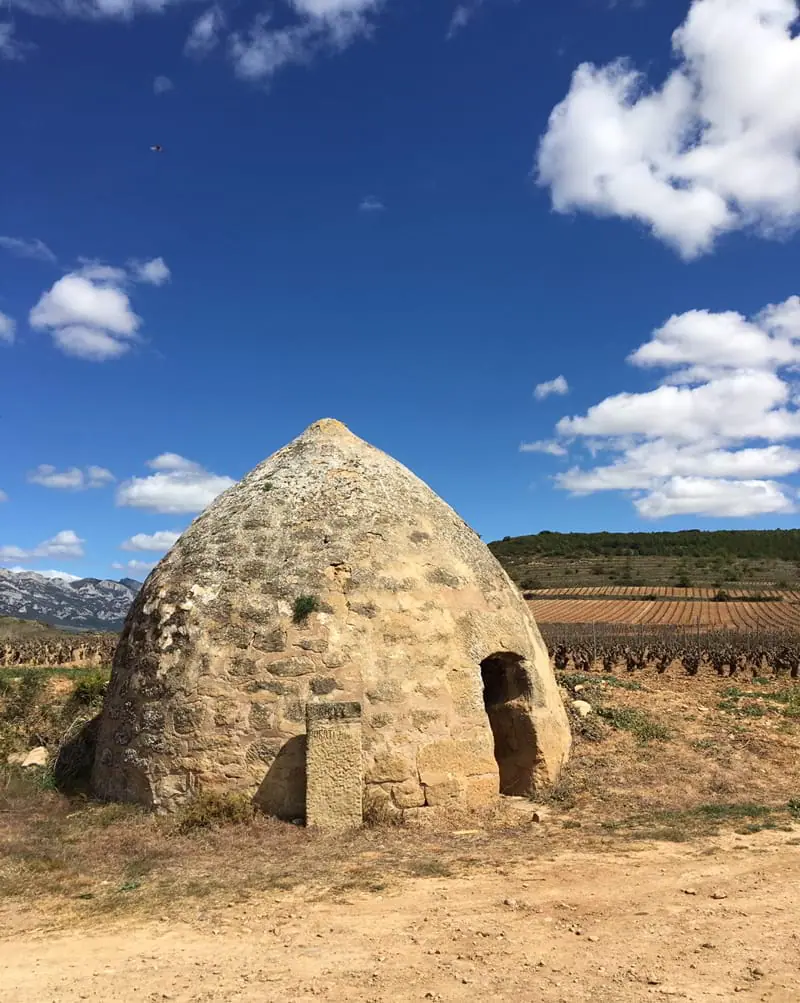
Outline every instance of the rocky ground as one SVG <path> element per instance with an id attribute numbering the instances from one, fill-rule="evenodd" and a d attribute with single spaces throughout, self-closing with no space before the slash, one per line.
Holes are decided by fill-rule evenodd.
<path id="1" fill-rule="evenodd" d="M 727 1000 L 796 1001 L 800 939 L 796 921 L 796 888 L 800 886 L 800 839 L 797 834 L 764 831 L 751 835 L 726 835 L 687 845 L 645 844 L 601 852 L 536 852 L 537 833 L 530 832 L 530 859 L 505 866 L 487 866 L 468 876 L 412 878 L 379 892 L 365 891 L 320 899 L 303 888 L 260 894 L 243 903 L 217 899 L 189 909 L 182 919 L 156 916 L 73 924 L 44 932 L 38 924 L 50 925 L 45 916 L 6 917 L 0 952 L 0 1000 L 18 1003 L 101 1001 L 112 1003 L 172 1000 L 178 1003 L 249 1003 L 257 1001 L 382 1001 L 534 1000 L 551 1001 Z M 464 854 L 471 853 L 473 836 L 461 836 Z"/>
<path id="2" fill-rule="evenodd" d="M 9 1003 L 175 1001 L 179 1003 L 247 1003 L 257 1001 L 525 1000 L 609 1002 L 651 1000 L 796 1000 L 800 949 L 796 899 L 800 878 L 800 787 L 796 767 L 800 745 L 797 687 L 783 681 L 645 674 L 612 678 L 561 676 L 568 694 L 593 708 L 584 718 L 572 710 L 577 742 L 571 768 L 534 823 L 528 807 L 505 829 L 495 816 L 463 818 L 442 829 L 369 829 L 330 838 L 263 818 L 241 825 L 191 828 L 126 809 L 67 800 L 17 772 L 0 779 L 0 1001 Z"/>

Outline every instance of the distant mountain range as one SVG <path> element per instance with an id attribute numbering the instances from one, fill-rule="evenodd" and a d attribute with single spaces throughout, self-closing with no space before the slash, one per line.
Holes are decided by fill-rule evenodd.
<path id="1" fill-rule="evenodd" d="M 73 579 L 57 577 L 49 573 L 0 569 L 0 615 L 27 620 L 36 620 L 68 630 L 88 630 L 117 631 L 121 629 L 130 605 L 143 584 L 135 579 L 125 578 L 118 581 L 89 578 Z"/>

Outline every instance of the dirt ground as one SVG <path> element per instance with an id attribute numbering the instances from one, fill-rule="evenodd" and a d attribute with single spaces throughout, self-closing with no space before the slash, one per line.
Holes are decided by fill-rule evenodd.
<path id="1" fill-rule="evenodd" d="M 627 1001 L 650 999 L 796 1001 L 800 982 L 800 945 L 796 893 L 800 883 L 800 837 L 763 830 L 755 835 L 718 837 L 691 845 L 646 845 L 609 853 L 569 852 L 458 879 L 416 878 L 385 894 L 355 894 L 333 901 L 308 901 L 300 889 L 202 913 L 190 922 L 116 921 L 114 926 L 40 933 L 29 926 L 20 936 L 8 929 L 0 946 L 1 1000 L 16 1003 L 70 1003 L 81 1000 L 249 1003 L 253 1001 L 456 1001 L 460 1000 Z"/>
<path id="2" fill-rule="evenodd" d="M 576 724 L 576 747 L 569 773 L 547 801 L 542 820 L 499 829 L 495 818 L 467 818 L 440 829 L 376 828 L 328 838 L 267 819 L 182 833 L 171 823 L 117 807 L 70 802 L 51 791 L 0 790 L 0 1003 L 135 1003 L 169 1000 L 184 1003 L 449 1001 L 502 1000 L 610 1003 L 665 999 L 794 1001 L 800 998 L 800 805 L 798 693 L 783 681 L 644 675 L 607 680 L 561 677 L 571 695 L 589 700 L 596 712 Z"/>

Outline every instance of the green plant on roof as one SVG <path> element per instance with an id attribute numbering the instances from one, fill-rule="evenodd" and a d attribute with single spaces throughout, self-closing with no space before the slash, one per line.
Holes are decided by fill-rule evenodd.
<path id="1" fill-rule="evenodd" d="M 309 615 L 319 610 L 320 606 L 318 597 L 313 595 L 302 595 L 297 597 L 294 603 L 293 616 L 293 621 L 298 624 L 305 622 Z"/>

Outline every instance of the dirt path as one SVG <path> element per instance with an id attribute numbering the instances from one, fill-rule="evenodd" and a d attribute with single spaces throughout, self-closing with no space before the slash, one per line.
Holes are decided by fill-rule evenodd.
<path id="1" fill-rule="evenodd" d="M 302 889 L 257 897 L 247 903 L 226 906 L 213 903 L 190 923 L 129 918 L 103 928 L 37 929 L 30 915 L 4 913 L 5 938 L 0 942 L 0 1001 L 13 1003 L 70 1003 L 81 1000 L 126 1003 L 171 1000 L 177 1003 L 236 1003 L 326 1000 L 336 1003 L 398 1001 L 592 1001 L 596 1003 L 665 999 L 795 1001 L 798 997 L 800 954 L 797 891 L 800 886 L 800 828 L 795 833 L 764 831 L 748 836 L 727 835 L 690 844 L 628 844 L 612 851 L 587 854 L 565 852 L 522 867 L 479 869 L 469 877 L 408 879 L 382 894 L 357 894 L 332 901 L 307 901 Z"/>

